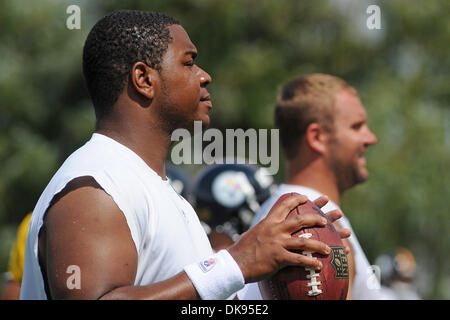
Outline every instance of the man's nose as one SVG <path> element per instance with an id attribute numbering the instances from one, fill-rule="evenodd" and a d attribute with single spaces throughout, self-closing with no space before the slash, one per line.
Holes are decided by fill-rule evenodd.
<path id="1" fill-rule="evenodd" d="M 367 127 L 366 142 L 367 145 L 371 145 L 376 144 L 378 140 L 375 134 L 371 131 L 369 127 Z"/>
<path id="2" fill-rule="evenodd" d="M 198 71 L 200 82 L 201 87 L 206 87 L 210 82 L 211 84 L 212 79 L 210 75 L 205 71 L 202 68 L 198 67 L 199 71 Z"/>

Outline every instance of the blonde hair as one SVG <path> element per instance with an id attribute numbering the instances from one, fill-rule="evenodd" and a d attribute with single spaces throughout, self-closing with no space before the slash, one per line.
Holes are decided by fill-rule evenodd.
<path id="1" fill-rule="evenodd" d="M 294 158 L 297 154 L 299 144 L 305 133 L 307 128 L 311 123 L 315 122 L 319 124 L 326 130 L 331 131 L 333 128 L 333 118 L 336 94 L 344 90 L 357 94 L 355 89 L 342 79 L 331 75 L 317 73 L 295 79 L 283 86 L 277 98 L 275 113 L 275 125 L 280 131 L 281 142 L 288 160 Z"/>

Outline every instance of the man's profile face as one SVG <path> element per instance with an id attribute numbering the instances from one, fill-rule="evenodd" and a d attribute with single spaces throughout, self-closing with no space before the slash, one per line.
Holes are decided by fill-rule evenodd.
<path id="1" fill-rule="evenodd" d="M 210 124 L 209 112 L 212 108 L 210 97 L 206 87 L 211 81 L 210 75 L 196 65 L 194 61 L 198 51 L 191 41 L 187 33 L 181 25 L 172 25 L 168 27 L 173 40 L 169 43 L 168 48 L 163 57 L 160 74 L 161 80 L 161 89 L 159 103 L 161 106 L 161 116 L 173 130 L 179 128 L 193 129 L 194 121 L 202 121 L 204 127 Z"/>
<path id="2" fill-rule="evenodd" d="M 343 90 L 336 95 L 333 130 L 330 135 L 329 146 L 329 151 L 326 155 L 328 164 L 333 170 L 337 178 L 338 187 L 341 192 L 359 183 L 366 181 L 369 175 L 366 165 L 366 159 L 364 155 L 370 145 L 375 144 L 377 140 L 376 136 L 372 133 L 367 124 L 367 114 L 358 96 L 348 91 Z"/>

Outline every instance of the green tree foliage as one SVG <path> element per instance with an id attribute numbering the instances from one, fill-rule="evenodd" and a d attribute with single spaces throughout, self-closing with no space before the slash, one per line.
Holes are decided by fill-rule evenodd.
<path id="1" fill-rule="evenodd" d="M 416 256 L 420 275 L 427 275 L 420 293 L 426 298 L 449 298 L 450 264 L 448 256 L 450 226 L 448 198 L 450 194 L 450 145 L 449 82 L 450 4 L 447 0 L 436 0 L 416 2 L 405 0 L 377 1 L 339 0 L 301 1 L 275 0 L 194 0 L 64 1 L 27 1 L 3 0 L 0 6 L 0 237 L 0 268 L 4 271 L 15 228 L 26 213 L 32 210 L 46 184 L 65 158 L 90 137 L 94 126 L 94 113 L 82 78 L 81 59 L 83 43 L 92 25 L 107 12 L 123 8 L 161 11 L 178 18 L 199 50 L 198 64 L 209 72 L 213 78 L 210 88 L 214 105 L 211 128 L 272 128 L 275 97 L 280 86 L 295 77 L 314 72 L 328 73 L 342 77 L 357 88 L 369 115 L 369 123 L 380 141 L 367 155 L 371 176 L 368 182 L 347 192 L 343 200 L 343 208 L 372 263 L 379 254 L 400 246 L 409 248 Z M 81 10 L 81 30 L 69 30 L 66 26 L 67 6 L 77 4 Z M 369 4 L 377 4 L 381 10 L 381 30 L 368 30 L 366 22 L 369 15 L 366 11 Z M 281 182 L 285 173 L 281 170 L 276 179 Z"/>

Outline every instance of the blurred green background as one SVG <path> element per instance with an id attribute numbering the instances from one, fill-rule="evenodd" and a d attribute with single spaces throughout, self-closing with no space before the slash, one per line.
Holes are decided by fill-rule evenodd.
<path id="1" fill-rule="evenodd" d="M 315 72 L 328 73 L 342 77 L 358 89 L 369 116 L 369 124 L 378 137 L 379 142 L 367 155 L 371 177 L 368 182 L 347 192 L 342 202 L 343 211 L 348 216 L 371 264 L 381 254 L 400 246 L 408 248 L 415 256 L 418 269 L 414 284 L 423 298 L 430 299 L 450 299 L 450 217 L 448 199 L 450 195 L 450 51 L 450 2 L 446 0 L 415 1 L 403 0 L 378 1 L 346 0 L 295 1 L 279 0 L 200 0 L 61 1 L 49 0 L 32 1 L 2 0 L 0 7 L 0 272 L 6 271 L 9 252 L 17 227 L 21 220 L 34 206 L 50 178 L 68 155 L 87 140 L 93 132 L 94 114 L 82 76 L 82 47 L 89 30 L 100 17 L 115 9 L 136 9 L 164 12 L 177 18 L 185 28 L 199 51 L 198 64 L 210 73 L 214 80 L 209 87 L 214 105 L 211 128 L 273 128 L 273 110 L 276 93 L 280 86 L 295 77 Z M 381 30 L 369 30 L 366 24 L 369 14 L 365 11 L 370 4 L 377 4 L 381 10 Z M 76 4 L 81 8 L 81 29 L 69 30 L 66 25 L 68 6 Z M 283 162 L 276 179 L 279 183 L 284 177 Z M 187 168 L 193 175 L 198 167 Z"/>

